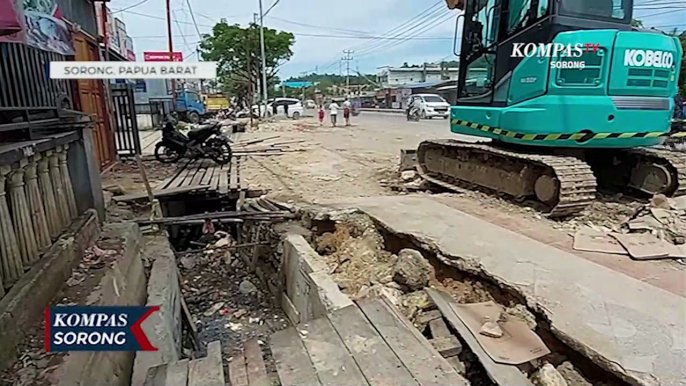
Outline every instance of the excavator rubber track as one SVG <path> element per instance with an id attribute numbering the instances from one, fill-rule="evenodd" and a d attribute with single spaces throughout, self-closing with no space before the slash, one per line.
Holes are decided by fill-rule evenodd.
<path id="1" fill-rule="evenodd" d="M 651 162 L 666 165 L 671 169 L 672 178 L 675 179 L 676 188 L 671 192 L 667 192 L 667 195 L 674 197 L 686 195 L 686 153 L 678 152 L 668 149 L 659 148 L 641 148 L 628 150 L 631 154 L 642 158 Z"/>
<path id="2" fill-rule="evenodd" d="M 448 139 L 423 141 L 420 145 L 417 154 L 418 173 L 426 180 L 453 191 L 462 192 L 466 190 L 459 185 L 473 184 L 518 198 L 527 198 L 540 196 L 535 191 L 534 186 L 538 178 L 545 175 L 556 185 L 556 196 L 544 203 L 549 207 L 548 217 L 564 217 L 581 211 L 595 200 L 596 194 L 596 179 L 590 166 L 581 159 L 570 155 L 538 154 L 512 150 L 489 143 L 471 143 Z"/>

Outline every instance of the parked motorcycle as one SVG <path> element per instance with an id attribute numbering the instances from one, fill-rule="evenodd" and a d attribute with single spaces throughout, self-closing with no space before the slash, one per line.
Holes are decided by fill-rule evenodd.
<path id="1" fill-rule="evenodd" d="M 222 133 L 220 123 L 215 123 L 198 127 L 190 131 L 187 136 L 178 131 L 172 120 L 167 120 L 163 130 L 162 140 L 156 144 L 155 151 L 155 158 L 162 163 L 175 163 L 185 156 L 192 159 L 209 158 L 222 165 L 230 163 L 232 155 L 229 138 Z"/>

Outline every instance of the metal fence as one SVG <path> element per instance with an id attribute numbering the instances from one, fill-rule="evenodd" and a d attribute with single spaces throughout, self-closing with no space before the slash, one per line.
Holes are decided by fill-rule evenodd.
<path id="1" fill-rule="evenodd" d="M 112 84 L 112 99 L 114 107 L 113 116 L 116 128 L 115 139 L 117 153 L 121 156 L 132 156 L 137 154 L 141 154 L 141 149 L 138 126 L 135 108 L 133 86 L 129 84 Z"/>
<path id="2" fill-rule="evenodd" d="M 19 116 L 24 121 L 29 121 L 32 116 L 48 110 L 55 110 L 59 107 L 72 108 L 73 93 L 71 81 L 65 80 L 51 80 L 48 74 L 50 61 L 65 61 L 68 57 L 51 52 L 43 51 L 23 44 L 13 43 L 0 43 L 0 124 L 15 122 Z"/>

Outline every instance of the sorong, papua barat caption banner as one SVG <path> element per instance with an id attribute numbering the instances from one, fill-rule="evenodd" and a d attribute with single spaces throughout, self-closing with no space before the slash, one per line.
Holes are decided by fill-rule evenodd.
<path id="1" fill-rule="evenodd" d="M 15 0 L 14 5 L 14 10 L 10 9 L 10 12 L 14 12 L 21 27 L 21 31 L 5 36 L 0 36 L 0 41 L 22 43 L 44 50 L 58 53 L 64 55 L 73 55 L 74 51 L 71 36 L 66 23 L 64 21 L 58 7 L 57 0 Z"/>

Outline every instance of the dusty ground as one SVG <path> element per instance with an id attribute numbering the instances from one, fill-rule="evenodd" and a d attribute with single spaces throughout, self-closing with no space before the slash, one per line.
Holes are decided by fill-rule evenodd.
<path id="1" fill-rule="evenodd" d="M 313 118 L 306 118 L 296 122 L 285 120 L 263 125 L 258 129 L 249 129 L 244 138 L 257 138 L 278 135 L 273 141 L 305 140 L 302 144 L 292 146 L 309 150 L 268 157 L 248 157 L 241 174 L 252 188 L 267 189 L 274 198 L 320 204 L 340 202 L 359 197 L 399 194 L 405 194 L 397 172 L 400 150 L 416 148 L 423 139 L 457 137 L 462 140 L 475 140 L 475 137 L 459 136 L 450 133 L 446 122 L 442 120 L 425 120 L 418 122 L 407 122 L 403 116 L 364 112 L 358 117 L 354 117 L 352 127 L 331 127 L 328 123 L 321 127 Z M 447 205 L 542 242 L 556 247 L 682 296 L 686 293 L 685 266 L 676 260 L 652 261 L 633 261 L 627 256 L 575 251 L 572 247 L 575 229 L 586 226 L 605 231 L 615 230 L 620 223 L 632 215 L 643 203 L 621 195 L 609 196 L 600 195 L 597 202 L 578 215 L 561 220 L 548 219 L 527 202 L 520 204 L 480 191 L 469 191 L 462 194 L 432 192 L 435 199 Z M 427 194 L 424 190 L 418 194 Z"/>

